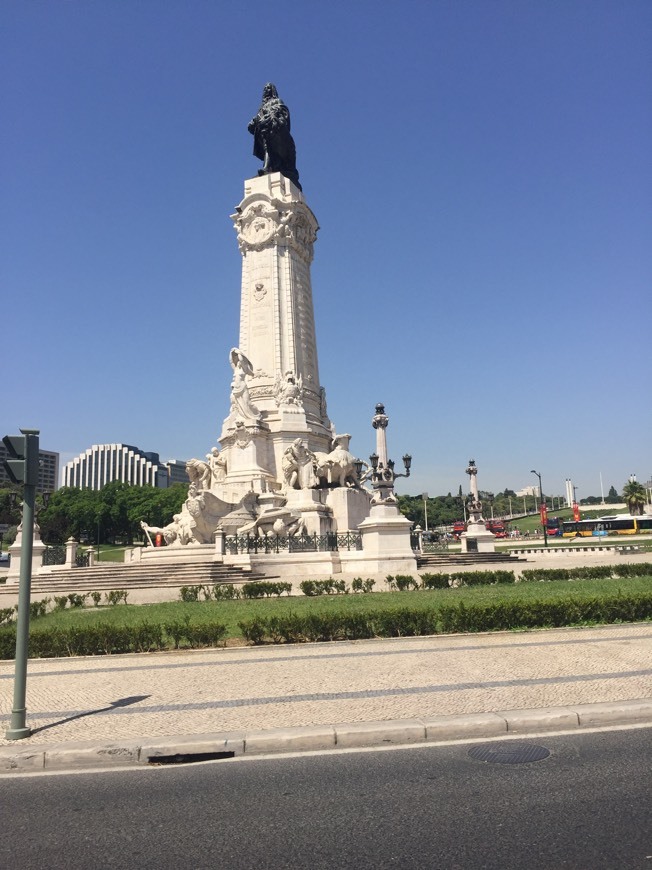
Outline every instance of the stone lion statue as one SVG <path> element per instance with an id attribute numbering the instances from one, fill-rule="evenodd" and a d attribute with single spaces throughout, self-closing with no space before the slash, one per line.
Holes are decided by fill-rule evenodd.
<path id="1" fill-rule="evenodd" d="M 321 485 L 347 486 L 358 486 L 360 482 L 355 468 L 355 457 L 348 450 L 351 435 L 346 434 L 336 435 L 333 439 L 333 449 L 327 454 L 320 452 L 315 453 L 315 471 Z"/>

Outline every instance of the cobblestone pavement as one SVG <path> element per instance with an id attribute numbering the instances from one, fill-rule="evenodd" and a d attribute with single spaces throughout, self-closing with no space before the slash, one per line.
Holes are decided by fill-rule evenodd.
<path id="1" fill-rule="evenodd" d="M 339 723 L 510 710 L 652 698 L 652 623 L 603 627 L 270 647 L 256 647 L 70 659 L 30 660 L 27 687 L 27 722 L 34 734 L 20 743 L 21 747 L 67 741 L 163 736 Z M 4 739 L 13 699 L 13 662 L 1 662 L 0 667 L 0 745 L 11 742 Z"/>

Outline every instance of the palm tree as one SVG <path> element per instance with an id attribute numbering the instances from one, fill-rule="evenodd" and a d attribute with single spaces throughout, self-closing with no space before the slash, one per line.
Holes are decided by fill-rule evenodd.
<path id="1" fill-rule="evenodd" d="M 631 478 L 623 488 L 622 495 L 623 499 L 628 505 L 629 511 L 632 516 L 642 515 L 647 500 L 646 495 L 646 491 L 642 484 Z"/>

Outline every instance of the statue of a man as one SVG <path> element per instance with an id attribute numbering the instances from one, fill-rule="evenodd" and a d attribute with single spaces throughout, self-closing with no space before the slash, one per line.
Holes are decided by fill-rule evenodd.
<path id="1" fill-rule="evenodd" d="M 314 462 L 315 456 L 299 437 L 285 450 L 282 460 L 282 467 L 286 483 L 290 489 L 308 489 L 316 487 L 318 483 L 314 470 Z"/>
<path id="2" fill-rule="evenodd" d="M 227 466 L 226 459 L 223 458 L 218 448 L 213 446 L 210 453 L 205 456 L 212 473 L 213 479 L 216 482 L 221 482 L 225 479 Z"/>
<path id="3" fill-rule="evenodd" d="M 296 151 L 295 144 L 290 132 L 290 114 L 288 108 L 280 99 L 275 84 L 267 83 L 263 90 L 262 103 L 256 116 L 249 122 L 248 129 L 254 136 L 254 155 L 263 161 L 263 168 L 257 172 L 261 175 L 279 172 L 289 179 L 301 190 L 299 182 L 299 174 L 296 168 Z"/>
<path id="4" fill-rule="evenodd" d="M 211 469 L 209 465 L 202 460 L 192 458 L 186 462 L 186 471 L 191 483 L 195 485 L 200 490 L 209 489 L 211 484 Z"/>

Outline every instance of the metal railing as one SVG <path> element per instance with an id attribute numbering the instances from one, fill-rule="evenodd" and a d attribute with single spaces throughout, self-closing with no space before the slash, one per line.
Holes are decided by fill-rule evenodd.
<path id="1" fill-rule="evenodd" d="M 329 533 L 321 535 L 313 534 L 296 535 L 292 536 L 272 535 L 255 536 L 251 535 L 226 536 L 224 540 L 225 552 L 230 555 L 243 554 L 272 554 L 282 552 L 298 553 L 303 552 L 332 552 L 340 549 L 355 550 L 362 549 L 361 535 L 357 533 L 348 533 L 342 534 Z"/>
<path id="2" fill-rule="evenodd" d="M 42 557 L 42 565 L 46 566 L 61 565 L 66 563 L 66 547 L 62 545 L 57 546 L 47 546 L 43 552 Z"/>
<path id="3" fill-rule="evenodd" d="M 449 542 L 443 539 L 436 542 L 424 542 L 422 548 L 422 553 L 436 553 L 447 552 L 449 549 Z"/>

